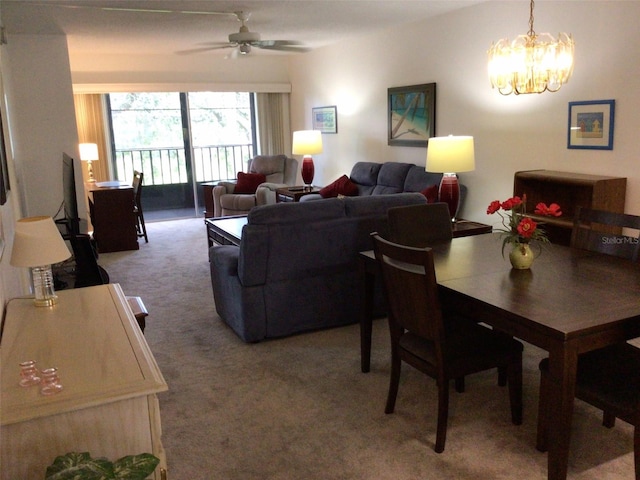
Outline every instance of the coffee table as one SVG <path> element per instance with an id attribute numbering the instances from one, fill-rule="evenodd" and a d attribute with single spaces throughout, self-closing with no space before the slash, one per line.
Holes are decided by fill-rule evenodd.
<path id="1" fill-rule="evenodd" d="M 207 230 L 208 243 L 209 247 L 216 245 L 232 245 L 239 246 L 243 228 L 247 221 L 247 215 L 236 216 L 209 218 L 205 219 L 205 223 Z"/>

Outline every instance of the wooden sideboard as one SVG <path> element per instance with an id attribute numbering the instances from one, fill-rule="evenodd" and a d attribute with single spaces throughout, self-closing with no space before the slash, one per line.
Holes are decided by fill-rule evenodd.
<path id="1" fill-rule="evenodd" d="M 89 202 L 91 222 L 93 226 L 93 236 L 97 244 L 99 253 L 113 252 L 139 249 L 137 238 L 136 224 L 137 220 L 134 211 L 134 189 L 130 186 L 101 187 L 97 185 L 89 189 Z"/>
<path id="2" fill-rule="evenodd" d="M 0 479 L 5 480 L 44 478 L 46 468 L 58 456 L 72 451 L 89 452 L 94 458 L 105 457 L 113 461 L 126 455 L 152 453 L 161 459 L 153 478 L 160 480 L 166 473 L 166 459 L 161 440 L 161 425 L 157 393 L 167 390 L 167 385 L 159 369 L 119 285 L 110 284 L 58 292 L 59 303 L 52 307 L 35 307 L 32 298 L 12 299 L 7 305 L 0 346 L 1 364 L 0 388 L 2 408 L 0 414 Z M 63 390 L 51 396 L 42 396 L 38 386 L 19 387 L 20 362 L 35 359 L 39 368 L 57 367 Z"/>
<path id="3" fill-rule="evenodd" d="M 623 213 L 625 208 L 626 186 L 626 178 L 547 170 L 517 171 L 514 176 L 513 196 L 521 196 L 526 195 L 527 211 L 535 219 L 545 223 L 543 227 L 551 242 L 569 246 L 575 212 L 578 206 L 588 208 Z M 538 217 L 532 213 L 539 202 L 559 204 L 563 213 L 562 217 Z"/>

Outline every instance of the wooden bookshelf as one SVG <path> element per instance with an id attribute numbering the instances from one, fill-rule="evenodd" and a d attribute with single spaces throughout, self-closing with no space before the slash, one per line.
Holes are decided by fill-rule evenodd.
<path id="1" fill-rule="evenodd" d="M 621 213 L 624 212 L 626 189 L 626 178 L 547 170 L 517 171 L 514 176 L 514 187 L 513 194 L 521 197 L 526 194 L 527 211 L 535 220 L 545 222 L 544 229 L 547 233 L 550 241 L 560 244 L 569 245 L 574 215 L 578 206 L 582 207 Z M 532 213 L 539 202 L 560 204 L 563 214 L 560 218 L 538 217 Z"/>

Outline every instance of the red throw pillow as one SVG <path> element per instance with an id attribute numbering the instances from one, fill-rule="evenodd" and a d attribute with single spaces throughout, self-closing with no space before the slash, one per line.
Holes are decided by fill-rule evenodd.
<path id="1" fill-rule="evenodd" d="M 250 173 L 238 172 L 236 185 L 234 189 L 234 193 L 239 194 L 255 194 L 258 186 L 266 181 L 266 177 L 264 174 L 254 173 Z"/>
<path id="2" fill-rule="evenodd" d="M 422 193 L 427 199 L 427 203 L 434 203 L 438 202 L 438 192 L 439 188 L 438 185 L 431 185 L 419 193 Z"/>
<path id="3" fill-rule="evenodd" d="M 343 175 L 332 183 L 322 188 L 318 193 L 324 198 L 336 197 L 340 195 L 349 196 L 358 196 L 358 188 L 356 184 L 351 181 L 347 175 Z"/>

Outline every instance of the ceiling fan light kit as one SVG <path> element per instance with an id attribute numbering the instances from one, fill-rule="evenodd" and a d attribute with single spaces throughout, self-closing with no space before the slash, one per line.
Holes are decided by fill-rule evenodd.
<path id="1" fill-rule="evenodd" d="M 492 87 L 497 89 L 502 95 L 517 94 L 541 93 L 545 91 L 556 92 L 569 80 L 573 72 L 575 45 L 571 35 L 566 33 L 559 33 L 557 40 L 548 33 L 536 34 L 533 28 L 533 18 L 534 0 L 530 1 L 530 9 L 529 32 L 525 35 L 520 35 L 511 42 L 507 39 L 502 39 L 492 44 L 488 52 L 488 71 Z"/>

